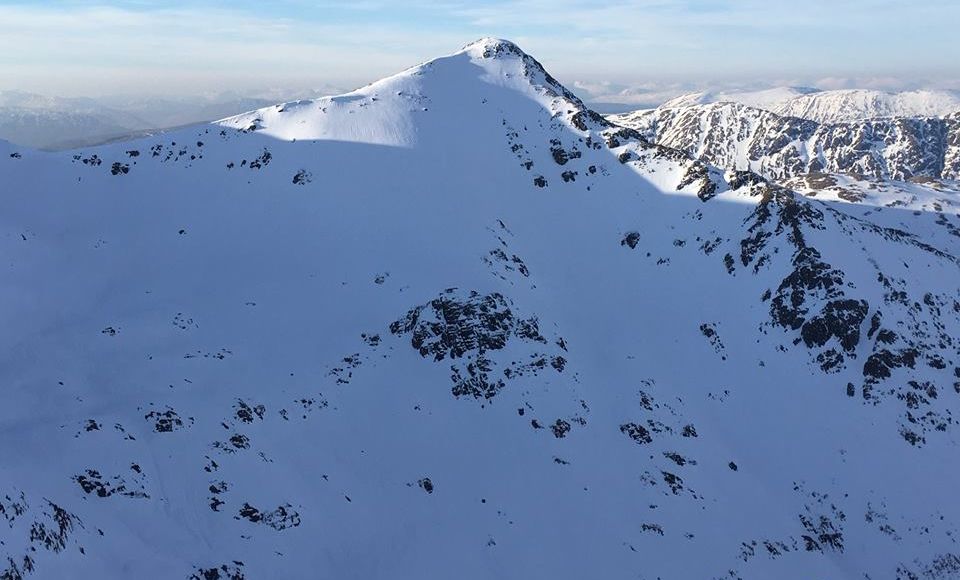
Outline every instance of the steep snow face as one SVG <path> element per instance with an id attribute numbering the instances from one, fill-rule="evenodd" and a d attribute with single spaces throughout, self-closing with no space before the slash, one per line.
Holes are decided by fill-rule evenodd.
<path id="1" fill-rule="evenodd" d="M 0 155 L 0 244 L 5 270 L 0 292 L 0 384 L 6 405 L 0 407 L 0 577 L 339 578 L 639 577 L 746 578 L 948 577 L 959 567 L 955 412 L 960 402 L 960 278 L 956 195 L 919 185 L 909 193 L 924 199 L 906 209 L 805 198 L 745 170 L 725 173 L 590 112 L 513 43 L 485 40 L 340 99 L 309 102 L 296 123 L 277 109 L 149 139 L 62 154 Z"/>

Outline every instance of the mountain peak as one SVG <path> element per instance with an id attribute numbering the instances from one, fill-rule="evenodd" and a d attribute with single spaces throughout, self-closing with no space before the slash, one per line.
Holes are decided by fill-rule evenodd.
<path id="1" fill-rule="evenodd" d="M 313 100 L 279 104 L 221 120 L 220 124 L 248 131 L 253 130 L 284 139 L 317 139 L 372 143 L 407 147 L 424 137 L 426 128 L 445 111 L 448 116 L 442 126 L 464 119 L 464 106 L 482 92 L 484 101 L 512 102 L 518 94 L 550 111 L 550 116 L 562 116 L 577 130 L 604 129 L 610 125 L 602 116 L 588 109 L 581 100 L 547 72 L 542 64 L 511 41 L 488 37 L 470 43 L 457 52 L 431 60 L 347 94 Z"/>
<path id="2" fill-rule="evenodd" d="M 493 58 L 505 55 L 512 55 L 520 57 L 524 57 L 529 56 L 514 43 L 508 40 L 491 37 L 483 37 L 465 46 L 461 51 L 476 56 L 483 58 Z"/>

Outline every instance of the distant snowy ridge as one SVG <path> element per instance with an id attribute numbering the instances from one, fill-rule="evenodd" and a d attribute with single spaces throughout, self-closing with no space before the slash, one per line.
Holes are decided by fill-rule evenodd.
<path id="1" fill-rule="evenodd" d="M 825 91 L 795 97 L 779 104 L 771 110 L 782 116 L 798 117 L 815 121 L 823 124 L 859 121 L 882 118 L 917 117 L 941 117 L 960 112 L 960 91 L 946 91 L 921 90 L 898 92 L 887 92 L 874 90 L 852 89 Z"/>
<path id="2" fill-rule="evenodd" d="M 682 95 L 669 100 L 660 105 L 661 108 L 676 108 L 723 102 L 734 102 L 761 109 L 774 110 L 786 103 L 801 96 L 819 92 L 820 89 L 799 87 L 776 87 L 771 89 L 754 90 L 704 91 Z"/>
<path id="3" fill-rule="evenodd" d="M 862 89 L 836 90 L 822 90 L 809 88 L 782 87 L 755 91 L 711 91 L 687 94 L 667 101 L 659 108 L 670 109 L 718 103 L 735 103 L 769 111 L 781 116 L 801 118 L 823 124 L 860 121 L 880 118 L 903 117 L 933 117 L 944 116 L 960 111 L 960 91 L 920 90 L 896 92 Z"/>
<path id="4" fill-rule="evenodd" d="M 128 140 L 147 134 L 151 131 L 166 130 L 200 122 L 205 123 L 217 118 L 274 103 L 260 98 L 243 98 L 227 94 L 208 97 L 156 98 L 143 98 L 120 96 L 93 98 L 73 98 L 53 97 L 20 91 L 0 91 L 0 137 L 27 147 L 58 150 L 88 146 L 119 140 Z"/>
<path id="5" fill-rule="evenodd" d="M 787 117 L 761 109 L 731 102 L 718 102 L 609 116 L 612 122 L 637 130 L 652 142 L 681 150 L 708 163 L 731 169 L 752 170 L 774 179 L 788 178 L 812 172 L 843 173 L 881 179 L 902 180 L 921 177 L 960 179 L 960 112 L 943 117 L 902 117 L 824 124 L 796 117 Z"/>

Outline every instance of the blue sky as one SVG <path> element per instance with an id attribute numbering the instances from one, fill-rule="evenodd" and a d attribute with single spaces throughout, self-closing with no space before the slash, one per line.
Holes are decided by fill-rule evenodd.
<path id="1" fill-rule="evenodd" d="M 356 87 L 427 59 L 449 53 L 481 35 L 509 38 L 542 61 L 559 79 L 586 92 L 657 91 L 664 87 L 793 84 L 895 88 L 921 86 L 960 88 L 960 68 L 954 28 L 960 20 L 960 0 L 801 0 L 610 0 L 426 1 L 386 2 L 370 0 L 347 2 L 296 0 L 170 1 L 0 0 L 0 89 L 18 89 L 65 95 L 92 95 L 115 92 L 172 94 L 262 88 Z"/>

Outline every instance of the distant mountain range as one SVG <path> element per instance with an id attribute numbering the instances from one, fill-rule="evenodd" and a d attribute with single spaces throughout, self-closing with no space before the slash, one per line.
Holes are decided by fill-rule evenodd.
<path id="1" fill-rule="evenodd" d="M 247 96 L 232 92 L 209 96 L 153 97 L 109 96 L 97 98 L 74 98 L 52 97 L 20 91 L 0 91 L 0 138 L 28 147 L 51 150 L 60 150 L 134 138 L 174 128 L 218 119 L 267 106 L 279 100 L 315 98 L 336 90 L 327 88 L 322 90 L 295 92 L 272 91 L 271 95 Z M 667 100 L 659 108 L 670 109 L 717 103 L 737 103 L 787 116 L 829 123 L 884 117 L 942 116 L 960 110 L 960 93 L 947 91 L 913 91 L 894 93 L 870 90 L 849 90 L 823 91 L 811 88 L 782 87 L 762 90 L 710 91 L 687 94 Z M 614 113 L 632 113 L 634 108 L 622 104 L 596 103 L 597 111 Z M 649 92 L 648 98 L 666 98 L 663 92 Z"/>
<path id="2" fill-rule="evenodd" d="M 960 111 L 960 91 L 919 90 L 898 92 L 859 89 L 845 90 L 823 90 L 808 88 L 786 87 L 755 91 L 729 91 L 692 93 L 672 99 L 660 105 L 663 110 L 718 103 L 736 103 L 772 112 L 780 116 L 801 118 L 824 124 L 858 121 L 881 118 L 945 116 Z"/>
<path id="3" fill-rule="evenodd" d="M 745 93 L 700 93 L 671 100 L 659 108 L 609 116 L 612 122 L 637 130 L 647 139 L 658 144 L 682 150 L 696 158 L 724 168 L 755 171 L 769 178 L 780 179 L 816 172 L 843 173 L 880 179 L 940 178 L 960 179 L 960 98 L 945 92 L 880 93 L 873 91 L 841 91 L 805 92 L 794 89 Z"/>
<path id="4" fill-rule="evenodd" d="M 274 103 L 276 99 L 223 94 L 205 97 L 180 97 L 158 98 L 111 96 L 99 98 L 73 98 L 51 97 L 19 91 L 0 91 L 0 138 L 28 147 L 53 150 L 66 149 L 131 138 L 160 130 L 215 120 Z M 317 96 L 315 92 L 306 92 L 301 96 Z"/>

